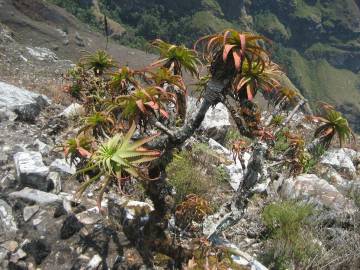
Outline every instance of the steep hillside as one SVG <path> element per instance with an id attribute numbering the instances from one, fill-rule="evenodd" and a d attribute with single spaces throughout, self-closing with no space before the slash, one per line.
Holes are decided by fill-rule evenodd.
<path id="1" fill-rule="evenodd" d="M 230 27 L 252 31 L 256 31 L 269 37 L 274 41 L 274 54 L 290 77 L 306 96 L 310 98 L 313 104 L 320 99 L 336 104 L 349 116 L 354 127 L 360 129 L 359 125 L 356 121 L 360 116 L 360 2 L 355 0 L 257 0 L 253 1 L 245 0 L 199 0 L 195 1 L 137 0 L 126 0 L 122 1 L 108 0 L 98 0 L 102 12 L 125 27 L 126 31 L 121 37 L 117 36 L 117 40 L 124 44 L 144 48 L 144 41 L 159 37 L 172 42 L 190 44 L 200 36 Z M 73 12 L 84 20 L 90 21 L 84 14 L 91 14 L 93 7 L 92 1 L 67 1 L 51 0 Z M 98 22 L 97 27 L 101 27 Z"/>
<path id="2" fill-rule="evenodd" d="M 40 47 L 45 47 L 53 51 L 60 59 L 69 59 L 76 62 L 84 51 L 92 51 L 106 47 L 106 40 L 102 34 L 97 32 L 87 24 L 83 23 L 63 9 L 40 0 L 29 1 L 25 0 L 5 0 L 0 2 L 0 22 L 8 28 L 15 41 L 27 46 Z M 122 63 L 137 67 L 149 62 L 155 57 L 135 49 L 131 49 L 110 41 L 108 47 L 108 51 L 115 57 L 117 61 L 121 61 Z"/>

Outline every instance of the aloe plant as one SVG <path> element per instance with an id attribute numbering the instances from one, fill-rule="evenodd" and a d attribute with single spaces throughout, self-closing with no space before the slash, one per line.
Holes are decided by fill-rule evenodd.
<path id="1" fill-rule="evenodd" d="M 123 93 L 127 93 L 128 86 L 132 85 L 135 86 L 139 86 L 139 84 L 137 80 L 137 77 L 141 77 L 141 72 L 139 71 L 133 70 L 126 66 L 122 67 L 118 70 L 118 71 L 111 74 L 110 83 L 111 88 L 117 92 L 123 94 Z"/>
<path id="2" fill-rule="evenodd" d="M 109 134 L 110 134 L 111 129 L 115 126 L 115 120 L 112 114 L 111 113 L 103 112 L 95 112 L 88 116 L 87 116 L 83 119 L 84 125 L 79 131 L 79 133 L 85 132 L 91 129 L 91 133 L 97 138 L 100 136 L 105 136 Z"/>
<path id="3" fill-rule="evenodd" d="M 108 55 L 105 51 L 101 50 L 99 50 L 92 54 L 88 52 L 80 61 L 84 66 L 85 68 L 89 69 L 93 69 L 95 74 L 99 76 L 103 74 L 105 70 L 116 66 L 110 55 Z"/>
<path id="4" fill-rule="evenodd" d="M 78 161 L 85 158 L 86 159 L 91 157 L 92 153 L 92 146 L 93 138 L 88 136 L 82 135 L 81 135 L 74 138 L 68 139 L 63 146 L 64 156 L 65 154 L 65 159 L 70 161 L 70 165 L 74 164 Z"/>
<path id="5" fill-rule="evenodd" d="M 150 162 L 156 159 L 160 156 L 160 152 L 155 150 L 149 150 L 143 147 L 144 144 L 153 140 L 156 135 L 148 137 L 135 141 L 131 140 L 136 129 L 135 123 L 133 123 L 129 130 L 125 135 L 121 134 L 117 134 L 101 144 L 91 157 L 87 165 L 84 169 L 78 171 L 77 174 L 84 174 L 92 172 L 96 172 L 96 175 L 85 181 L 78 191 L 78 195 L 80 195 L 90 186 L 99 181 L 101 181 L 101 187 L 98 198 L 98 205 L 100 208 L 102 198 L 105 191 L 112 181 L 116 180 L 120 181 L 128 176 L 132 176 L 141 179 L 149 179 L 142 170 L 141 165 L 145 163 Z"/>
<path id="6" fill-rule="evenodd" d="M 250 63 L 245 59 L 243 64 L 243 68 L 242 72 L 238 74 L 235 78 L 233 82 L 233 88 L 237 95 L 246 97 L 248 100 L 252 100 L 258 89 L 268 93 L 277 88 L 280 87 L 280 83 L 274 78 L 281 73 L 280 69 L 278 65 L 272 62 L 268 62 L 262 67 L 260 61 Z"/>
<path id="7" fill-rule="evenodd" d="M 313 119 L 322 123 L 322 125 L 317 128 L 315 132 L 314 137 L 320 139 L 321 143 L 325 148 L 329 147 L 333 139 L 337 134 L 339 140 L 340 147 L 342 147 L 345 141 L 351 139 L 352 136 L 355 141 L 355 137 L 350 127 L 346 118 L 344 118 L 342 114 L 331 107 L 325 106 L 324 109 L 324 115 L 322 116 L 313 117 Z"/>
<path id="8" fill-rule="evenodd" d="M 150 71 L 147 72 L 148 76 L 149 79 L 159 86 L 163 86 L 165 83 L 176 86 L 183 91 L 186 92 L 186 87 L 184 83 L 183 78 L 179 75 L 173 75 L 167 68 L 161 67 L 160 68 L 155 71 L 156 72 Z"/>
<path id="9" fill-rule="evenodd" d="M 210 72 L 213 78 L 219 80 L 231 80 L 232 89 L 239 98 L 252 100 L 258 90 L 260 90 L 268 92 L 280 86 L 280 83 L 275 79 L 275 75 L 281 74 L 279 66 L 269 60 L 269 54 L 262 43 L 269 41 L 261 36 L 245 32 L 240 32 L 230 29 L 217 34 L 206 36 L 200 39 L 196 42 L 195 47 L 199 47 L 203 43 L 203 56 L 210 64 Z"/>
<path id="10" fill-rule="evenodd" d="M 122 95 L 117 97 L 114 102 L 110 103 L 108 107 L 109 110 L 121 109 L 122 113 L 122 117 L 131 121 L 137 119 L 135 118 L 144 117 L 151 112 L 158 112 L 162 117 L 167 118 L 169 117 L 168 113 L 165 108 L 164 103 L 171 102 L 176 104 L 176 96 L 172 93 L 168 92 L 164 89 L 160 87 L 156 86 L 151 86 L 147 88 L 137 88 L 131 93 L 127 95 Z"/>
<path id="11" fill-rule="evenodd" d="M 160 55 L 160 59 L 152 64 L 152 66 L 163 66 L 173 71 L 175 75 L 182 75 L 182 69 L 187 71 L 193 76 L 197 78 L 199 74 L 198 65 L 201 65 L 201 62 L 198 57 L 196 51 L 187 48 L 183 45 L 179 46 L 168 43 L 160 39 L 156 39 L 152 44 L 158 51 Z"/>

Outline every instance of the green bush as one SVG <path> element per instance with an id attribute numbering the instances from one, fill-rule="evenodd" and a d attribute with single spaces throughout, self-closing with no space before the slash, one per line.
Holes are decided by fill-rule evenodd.
<path id="1" fill-rule="evenodd" d="M 211 201 L 213 195 L 208 193 L 211 188 L 216 188 L 224 184 L 228 186 L 229 180 L 229 175 L 223 166 L 221 157 L 212 150 L 211 150 L 207 144 L 199 143 L 194 145 L 190 151 L 185 150 L 176 155 L 172 161 L 167 167 L 166 170 L 169 181 L 176 191 L 175 199 L 176 203 L 181 203 L 187 195 L 192 194 L 198 195 Z"/>
<path id="2" fill-rule="evenodd" d="M 275 154 L 281 153 L 288 149 L 290 145 L 288 141 L 288 139 L 285 134 L 288 130 L 289 129 L 285 128 L 276 134 L 275 146 L 274 147 Z"/>
<path id="3" fill-rule="evenodd" d="M 310 217 L 314 214 L 314 209 L 312 205 L 291 201 L 285 201 L 281 202 L 276 202 L 265 207 L 262 214 L 263 221 L 267 228 L 269 233 L 265 251 L 262 256 L 262 260 L 273 269 L 288 269 L 292 264 L 297 269 L 303 269 L 303 267 L 310 265 L 312 259 L 319 250 L 319 245 L 313 241 L 312 234 L 312 229 L 313 225 L 310 221 Z"/>
<path id="4" fill-rule="evenodd" d="M 283 115 L 276 115 L 272 118 L 271 123 L 271 125 L 278 126 L 279 126 L 284 122 L 285 118 L 285 116 Z"/>
<path id="5" fill-rule="evenodd" d="M 233 142 L 240 139 L 242 137 L 237 128 L 235 127 L 230 127 L 227 132 L 225 137 L 224 144 L 227 148 L 231 149 L 232 142 Z"/>
<path id="6" fill-rule="evenodd" d="M 57 5 L 65 9 L 74 15 L 82 21 L 91 25 L 100 30 L 102 26 L 99 25 L 91 9 L 91 5 L 90 5 L 83 1 L 65 0 L 47 0 L 47 1 Z"/>
<path id="7" fill-rule="evenodd" d="M 317 145 L 310 155 L 310 153 L 308 153 L 308 158 L 306 159 L 304 159 L 303 169 L 303 173 L 311 173 L 320 160 L 321 156 L 325 153 L 325 148 L 321 145 Z"/>
<path id="8" fill-rule="evenodd" d="M 170 184 L 174 187 L 176 191 L 175 200 L 177 204 L 181 203 L 187 195 L 191 194 L 202 195 L 206 194 L 209 187 L 209 185 L 206 180 L 207 180 L 198 167 L 196 167 L 191 156 L 189 152 L 184 151 L 174 157 L 173 161 L 168 165 L 166 169 L 167 175 L 169 179 Z"/>
<path id="9" fill-rule="evenodd" d="M 215 176 L 216 180 L 220 183 L 229 183 L 230 179 L 230 175 L 229 175 L 228 171 L 225 170 L 224 166 L 220 166 L 222 165 L 218 166 L 217 166 L 215 170 Z"/>

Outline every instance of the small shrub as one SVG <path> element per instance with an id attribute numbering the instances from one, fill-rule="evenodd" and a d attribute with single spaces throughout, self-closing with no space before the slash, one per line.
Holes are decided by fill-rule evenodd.
<path id="1" fill-rule="evenodd" d="M 286 133 L 289 130 L 285 128 L 276 134 L 276 139 L 274 149 L 275 153 L 281 153 L 288 149 L 290 145 L 287 138 Z"/>
<path id="2" fill-rule="evenodd" d="M 285 119 L 286 118 L 282 115 L 276 115 L 272 118 L 271 123 L 271 125 L 278 126 L 280 126 L 283 122 Z"/>
<path id="3" fill-rule="evenodd" d="M 181 228 L 185 228 L 191 225 L 192 221 L 199 223 L 203 221 L 206 216 L 212 213 L 212 210 L 209 205 L 208 201 L 199 196 L 194 194 L 186 195 L 186 199 L 180 204 L 176 208 L 175 216 L 176 218 L 176 222 Z"/>
<path id="4" fill-rule="evenodd" d="M 206 193 L 209 187 L 209 185 L 206 180 L 200 169 L 195 166 L 193 161 L 189 152 L 184 151 L 177 155 L 169 165 L 166 169 L 170 184 L 176 189 L 175 201 L 177 204 L 181 203 L 186 197 L 187 195 L 191 194 L 202 195 Z"/>
<path id="5" fill-rule="evenodd" d="M 348 195 L 349 195 L 349 196 L 354 202 L 356 206 L 360 209 L 360 190 L 355 188 L 354 189 L 350 191 Z"/>
<path id="6" fill-rule="evenodd" d="M 312 225 L 308 219 L 314 214 L 314 210 L 312 206 L 308 204 L 304 204 L 293 201 L 285 201 L 283 202 L 279 202 L 266 206 L 262 214 L 262 219 L 269 231 L 269 237 L 264 254 L 262 259 L 264 263 L 269 264 L 272 269 L 286 269 L 295 264 L 295 269 L 299 269 L 310 264 L 313 257 L 319 250 L 319 246 L 312 240 Z"/>
<path id="7" fill-rule="evenodd" d="M 229 148 L 230 149 L 232 145 L 233 142 L 242 138 L 242 137 L 239 132 L 237 128 L 235 127 L 230 127 L 227 132 L 225 138 L 224 143 L 225 147 Z"/>
<path id="8" fill-rule="evenodd" d="M 312 172 L 314 168 L 319 161 L 321 157 L 325 152 L 325 148 L 320 144 L 315 147 L 311 154 L 308 153 L 308 158 L 303 160 L 303 173 L 308 173 Z"/>
<path id="9" fill-rule="evenodd" d="M 229 183 L 230 179 L 230 176 L 228 172 L 223 166 L 217 166 L 215 170 L 215 177 L 219 183 Z"/>

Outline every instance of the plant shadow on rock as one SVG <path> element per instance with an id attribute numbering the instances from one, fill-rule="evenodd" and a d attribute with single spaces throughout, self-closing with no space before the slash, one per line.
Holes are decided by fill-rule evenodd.
<path id="1" fill-rule="evenodd" d="M 34 259 L 37 265 L 41 264 L 44 259 L 49 255 L 51 251 L 51 247 L 50 246 L 45 240 L 40 239 L 38 240 L 34 240 L 29 243 L 28 243 L 23 246 L 23 250 L 27 253 L 31 255 Z"/>
<path id="2" fill-rule="evenodd" d="M 92 232 L 87 235 L 80 235 L 80 245 L 85 253 L 88 249 L 92 249 L 102 257 L 102 261 L 98 269 L 110 269 L 111 266 L 107 264 L 113 264 L 112 269 L 117 269 L 118 264 L 124 265 L 122 259 L 124 255 L 124 246 L 129 243 L 127 239 L 117 231 L 114 230 L 110 227 L 99 226 L 98 228 L 94 228 Z M 117 255 L 113 262 L 110 262 L 109 255 L 113 253 L 117 254 Z"/>

